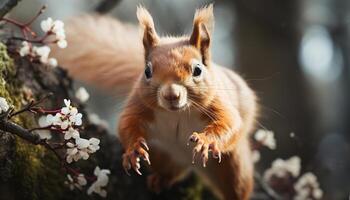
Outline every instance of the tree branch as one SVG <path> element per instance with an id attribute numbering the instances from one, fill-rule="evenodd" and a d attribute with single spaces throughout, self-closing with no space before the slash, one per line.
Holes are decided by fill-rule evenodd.
<path id="1" fill-rule="evenodd" d="M 0 120 L 0 129 L 6 132 L 8 132 L 12 134 L 14 134 L 36 145 L 40 143 L 41 141 L 40 136 L 34 133 L 31 133 L 26 129 L 13 122 L 5 120 Z"/>
<path id="2" fill-rule="evenodd" d="M 20 0 L 1 0 L 0 3 L 0 18 L 4 16 L 6 14 L 13 8 L 17 5 Z"/>

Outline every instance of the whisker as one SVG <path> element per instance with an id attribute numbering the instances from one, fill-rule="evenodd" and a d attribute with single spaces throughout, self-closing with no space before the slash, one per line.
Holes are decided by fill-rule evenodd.
<path id="1" fill-rule="evenodd" d="M 196 89 L 211 89 L 218 90 L 231 91 L 229 90 L 233 91 L 235 91 L 238 89 L 236 88 L 223 88 L 208 86 L 188 86 L 189 88 Z"/>
<path id="2" fill-rule="evenodd" d="M 272 112 L 280 117 L 284 118 L 285 119 L 287 118 L 282 114 L 276 110 L 272 108 L 265 106 L 261 104 L 259 106 L 264 108 L 262 109 L 264 109 L 268 110 Z"/>
<path id="3" fill-rule="evenodd" d="M 250 81 L 264 81 L 269 80 L 273 78 L 277 75 L 278 75 L 282 74 L 279 72 L 277 72 L 269 76 L 262 78 L 249 79 L 245 79 L 245 81 L 249 82 Z"/>
<path id="4" fill-rule="evenodd" d="M 268 129 L 266 129 L 268 128 L 263 125 L 262 126 L 262 122 L 261 124 L 260 121 L 256 119 L 255 120 L 255 121 L 260 127 L 261 128 L 265 130 L 266 131 L 270 130 Z"/>
<path id="5" fill-rule="evenodd" d="M 131 99 L 124 101 L 125 102 L 117 106 L 117 110 L 116 108 L 115 112 L 119 112 L 124 110 L 125 109 L 129 107 L 132 107 L 136 105 L 140 104 L 140 100 L 135 98 L 136 99 Z M 157 96 L 153 93 L 144 97 L 149 98 L 152 100 L 147 103 L 153 104 L 157 102 Z"/>
<path id="6" fill-rule="evenodd" d="M 213 112 L 207 110 L 205 107 L 194 101 L 190 99 L 189 99 L 190 101 L 198 111 L 202 112 L 207 116 L 213 121 L 215 121 L 215 117 L 211 115 L 215 113 L 211 113 Z"/>

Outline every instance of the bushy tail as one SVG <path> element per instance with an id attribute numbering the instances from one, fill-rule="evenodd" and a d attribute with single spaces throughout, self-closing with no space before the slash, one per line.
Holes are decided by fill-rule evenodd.
<path id="1" fill-rule="evenodd" d="M 65 25 L 68 44 L 66 49 L 53 48 L 52 55 L 56 57 L 60 66 L 66 69 L 72 77 L 83 82 L 106 90 L 112 93 L 124 92 L 130 89 L 135 80 L 143 69 L 144 57 L 142 44 L 138 29 L 136 25 L 126 24 L 120 22 L 110 17 L 95 15 L 83 15 L 85 16 L 75 17 L 67 21 Z"/>

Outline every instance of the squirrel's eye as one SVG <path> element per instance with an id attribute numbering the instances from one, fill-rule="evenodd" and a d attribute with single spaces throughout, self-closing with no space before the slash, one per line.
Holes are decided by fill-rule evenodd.
<path id="1" fill-rule="evenodd" d="M 200 66 L 196 65 L 198 66 L 195 66 L 193 72 L 193 76 L 200 76 L 202 72 L 202 68 L 201 70 Z"/>
<path id="2" fill-rule="evenodd" d="M 148 79 L 152 78 L 152 74 L 151 63 L 147 63 L 145 70 L 145 75 L 147 80 Z"/>

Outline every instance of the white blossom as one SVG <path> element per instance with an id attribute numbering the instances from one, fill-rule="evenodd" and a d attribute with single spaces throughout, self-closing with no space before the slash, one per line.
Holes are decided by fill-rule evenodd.
<path id="1" fill-rule="evenodd" d="M 100 140 L 96 138 L 91 138 L 88 140 L 83 138 L 77 137 L 74 142 L 76 144 L 69 142 L 66 144 L 68 148 L 67 151 L 66 161 L 69 163 L 74 162 L 72 161 L 77 161 L 81 159 L 87 160 L 88 159 L 90 155 L 88 155 L 94 153 L 101 148 L 99 146 Z"/>
<path id="2" fill-rule="evenodd" d="M 76 145 L 70 142 L 66 144 L 68 148 L 66 154 L 67 154 L 66 159 L 67 163 L 71 163 L 71 162 L 75 161 L 75 162 L 81 159 L 87 160 L 89 157 L 89 155 L 86 148 L 83 148 L 81 149 Z"/>
<path id="3" fill-rule="evenodd" d="M 71 101 L 68 99 L 64 99 L 65 108 L 64 106 L 61 110 L 62 113 L 66 115 L 69 114 L 70 110 Z"/>
<path id="4" fill-rule="evenodd" d="M 84 149 L 88 148 L 90 144 L 89 141 L 89 140 L 82 138 L 77 138 L 75 141 L 77 145 L 78 148 L 80 149 Z"/>
<path id="5" fill-rule="evenodd" d="M 289 176 L 297 177 L 300 174 L 301 162 L 300 158 L 296 156 L 294 156 L 286 160 L 278 159 L 274 160 L 271 167 L 264 172 L 264 180 L 268 182 L 272 177 L 283 178 Z"/>
<path id="6" fill-rule="evenodd" d="M 52 18 L 48 17 L 50 18 L 48 18 L 45 20 L 41 21 L 41 25 L 40 23 L 41 28 L 45 33 L 51 31 L 52 28 L 54 23 L 53 22 Z"/>
<path id="7" fill-rule="evenodd" d="M 82 102 L 86 102 L 89 98 L 90 96 L 86 89 L 83 87 L 81 87 L 76 91 L 75 96 L 77 99 L 78 99 Z"/>
<path id="8" fill-rule="evenodd" d="M 9 108 L 8 102 L 7 102 L 5 98 L 1 97 L 0 98 L 0 113 L 7 112 Z"/>
<path id="9" fill-rule="evenodd" d="M 260 160 L 261 156 L 260 152 L 258 150 L 254 150 L 252 153 L 252 159 L 254 163 L 256 163 Z"/>
<path id="10" fill-rule="evenodd" d="M 65 107 L 64 106 L 61 110 L 61 113 L 68 117 L 68 121 L 67 121 L 70 125 L 74 125 L 78 126 L 82 125 L 82 114 L 78 112 L 77 108 L 72 106 L 71 105 L 71 101 L 66 99 L 64 99 Z"/>
<path id="11" fill-rule="evenodd" d="M 321 199 L 323 195 L 323 191 L 320 189 L 319 184 L 317 180 L 317 178 L 313 173 L 309 172 L 301 176 L 298 181 L 294 184 L 294 188 L 296 192 L 296 194 L 294 198 L 294 200 L 314 199 Z"/>
<path id="12" fill-rule="evenodd" d="M 70 174 L 67 174 L 67 179 L 69 180 L 65 181 L 65 184 L 69 186 L 70 190 L 74 190 L 75 186 L 74 185 L 74 181 Z"/>
<path id="13" fill-rule="evenodd" d="M 37 130 L 36 132 L 39 136 L 41 139 L 51 139 L 52 137 L 52 135 L 50 131 L 48 130 Z"/>
<path id="14" fill-rule="evenodd" d="M 48 121 L 46 116 L 41 116 L 38 120 L 38 125 L 41 127 L 46 127 L 50 125 L 50 123 Z"/>
<path id="15" fill-rule="evenodd" d="M 66 155 L 67 154 L 66 158 L 66 162 L 68 163 L 72 163 L 74 161 L 72 160 L 77 161 L 81 158 L 79 154 L 78 155 L 78 150 L 73 143 L 67 143 L 67 147 L 70 147 L 68 148 L 67 149 Z"/>
<path id="16" fill-rule="evenodd" d="M 54 58 L 49 58 L 49 55 L 51 51 L 50 47 L 45 45 L 43 46 L 37 47 L 39 46 L 30 46 L 28 42 L 27 41 L 23 41 L 25 42 L 22 42 L 22 46 L 19 51 L 19 53 L 22 57 L 25 56 L 29 55 L 38 59 L 39 59 L 40 62 L 51 67 L 56 67 L 58 64 L 57 60 Z"/>
<path id="17" fill-rule="evenodd" d="M 28 42 L 27 41 L 23 41 L 22 44 L 22 45 L 19 52 L 20 56 L 22 57 L 26 56 L 30 53 L 31 49 L 31 48 Z"/>
<path id="18" fill-rule="evenodd" d="M 50 51 L 51 51 L 50 47 L 46 46 L 37 47 L 35 46 L 34 45 L 33 50 L 34 54 L 38 56 L 41 63 L 46 64 L 47 64 Z"/>
<path id="19" fill-rule="evenodd" d="M 82 138 L 76 138 L 76 140 L 75 141 L 78 148 L 78 149 L 83 150 L 89 153 L 94 153 L 101 148 L 99 146 L 100 140 L 96 138 L 90 138 L 89 140 Z"/>
<path id="20" fill-rule="evenodd" d="M 48 114 L 46 117 L 46 124 L 49 125 L 53 125 L 61 123 L 61 115 L 60 113 L 56 113 L 56 115 Z"/>
<path id="21" fill-rule="evenodd" d="M 70 122 L 77 126 L 83 125 L 82 124 L 82 115 L 81 113 L 77 113 L 75 114 L 70 116 L 69 118 Z"/>
<path id="22" fill-rule="evenodd" d="M 65 30 L 63 29 L 58 29 L 60 30 L 56 30 L 55 35 L 56 33 L 56 39 L 60 41 L 62 41 L 66 39 Z"/>
<path id="23" fill-rule="evenodd" d="M 62 121 L 61 125 L 60 123 L 60 128 L 63 130 L 67 129 L 69 126 L 69 122 L 65 120 L 66 121 Z"/>
<path id="24" fill-rule="evenodd" d="M 62 48 L 66 48 L 68 45 L 67 41 L 64 39 L 60 39 L 62 40 L 58 40 L 57 43 L 58 47 Z"/>
<path id="25" fill-rule="evenodd" d="M 263 145 L 268 147 L 268 148 L 272 149 L 272 150 L 276 148 L 276 141 L 274 137 L 274 133 L 272 131 L 264 130 L 261 129 L 257 131 L 254 136 L 255 140 L 259 142 Z"/>
<path id="26" fill-rule="evenodd" d="M 102 197 L 106 197 L 107 196 L 107 192 L 106 190 L 101 187 L 103 187 L 107 186 L 109 179 L 108 174 L 110 174 L 110 170 L 105 169 L 101 169 L 97 166 L 94 171 L 95 177 L 96 175 L 97 179 L 89 188 L 87 192 L 90 196 L 92 193 L 96 193 L 98 194 Z"/>
<path id="27" fill-rule="evenodd" d="M 77 178 L 77 183 L 81 186 L 83 186 L 87 184 L 87 181 L 84 175 L 85 174 L 79 174 Z"/>
<path id="28" fill-rule="evenodd" d="M 47 62 L 47 63 L 49 66 L 55 68 L 53 67 L 57 67 L 58 63 L 56 59 L 54 58 L 49 58 Z"/>
<path id="29" fill-rule="evenodd" d="M 41 139 L 51 139 L 52 137 L 51 132 L 48 130 L 37 130 L 36 132 L 38 133 Z M 48 122 L 46 117 L 45 116 L 41 116 L 38 120 L 38 123 L 39 127 L 46 127 L 50 125 Z"/>
<path id="30" fill-rule="evenodd" d="M 49 123 L 51 125 L 55 126 L 59 126 L 62 130 L 66 130 L 70 125 L 70 124 L 69 120 L 68 122 L 65 116 L 60 113 L 56 113 L 54 116 L 50 114 L 46 116 L 47 123 Z"/>
<path id="31" fill-rule="evenodd" d="M 80 113 L 79 113 L 77 108 L 72 106 L 71 105 L 71 101 L 67 99 L 64 99 L 64 102 L 65 106 L 60 109 L 60 112 L 59 112 L 54 115 L 49 114 L 46 118 L 47 122 L 49 125 L 58 126 L 63 130 L 65 130 L 73 126 L 81 126 L 82 124 L 82 119 L 83 115 Z"/>
<path id="32" fill-rule="evenodd" d="M 52 32 L 56 33 L 61 32 L 63 31 L 64 33 L 64 23 L 60 20 L 55 20 L 53 23 L 52 28 Z"/>
<path id="33" fill-rule="evenodd" d="M 74 180 L 73 177 L 69 174 L 67 174 L 67 179 L 69 180 L 65 181 L 65 184 L 69 186 L 70 190 L 75 190 L 73 189 L 77 188 L 81 190 L 83 185 L 84 187 L 87 183 L 87 181 L 84 175 L 85 174 L 79 174 Z"/>
<path id="34" fill-rule="evenodd" d="M 66 36 L 64 27 L 64 23 L 60 20 L 57 20 L 53 21 L 52 18 L 47 18 L 49 19 L 44 20 L 41 22 L 41 26 L 42 30 L 46 33 L 50 32 L 50 33 L 55 35 L 56 42 L 59 48 L 66 48 L 67 46 Z"/>
<path id="35" fill-rule="evenodd" d="M 90 138 L 89 141 L 89 146 L 88 148 L 90 153 L 93 153 L 100 149 L 99 142 L 100 144 L 100 140 L 96 138 Z"/>
<path id="36" fill-rule="evenodd" d="M 64 23 L 62 21 L 58 20 L 57 20 L 53 23 L 53 27 L 52 32 L 55 33 L 56 38 L 58 47 L 61 48 L 65 48 L 67 47 L 66 34 L 65 36 Z"/>
<path id="37" fill-rule="evenodd" d="M 63 131 L 64 135 L 65 133 L 64 138 L 65 140 L 69 140 L 69 139 L 73 138 L 75 139 L 80 137 L 80 135 L 78 131 L 71 127 L 66 131 Z"/>

